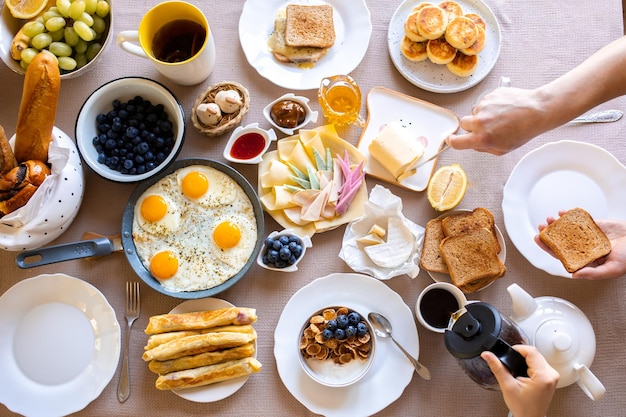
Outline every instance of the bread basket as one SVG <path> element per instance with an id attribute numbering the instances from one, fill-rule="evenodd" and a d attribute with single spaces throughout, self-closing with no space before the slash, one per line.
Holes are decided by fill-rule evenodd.
<path id="1" fill-rule="evenodd" d="M 218 136 L 236 127 L 242 121 L 243 117 L 249 109 L 250 99 L 248 91 L 245 87 L 238 83 L 230 81 L 225 81 L 213 85 L 206 89 L 196 100 L 192 109 L 192 113 L 191 117 L 193 125 L 202 133 L 209 137 Z M 232 90 L 237 92 L 241 98 L 242 104 L 240 109 L 232 113 L 224 113 L 218 123 L 214 125 L 207 125 L 201 122 L 198 117 L 196 111 L 199 105 L 203 103 L 214 103 L 216 94 L 221 91 Z"/>

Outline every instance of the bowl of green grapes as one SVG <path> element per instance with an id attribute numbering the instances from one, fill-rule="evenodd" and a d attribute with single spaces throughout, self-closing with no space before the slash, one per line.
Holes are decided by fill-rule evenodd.
<path id="1" fill-rule="evenodd" d="M 47 50 L 56 56 L 62 79 L 72 78 L 82 75 L 94 66 L 108 44 L 112 35 L 112 25 L 111 0 L 54 0 L 49 2 L 39 16 L 24 20 L 13 17 L 7 6 L 3 7 L 0 17 L 0 56 L 6 65 L 16 73 L 25 74 L 27 67 L 37 53 Z"/>

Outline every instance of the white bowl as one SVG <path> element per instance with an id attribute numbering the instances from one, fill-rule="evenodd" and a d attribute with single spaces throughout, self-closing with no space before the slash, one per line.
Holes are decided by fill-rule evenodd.
<path id="1" fill-rule="evenodd" d="M 185 134 L 185 119 L 184 112 L 177 99 L 170 90 L 158 82 L 139 77 L 126 77 L 110 81 L 97 89 L 89 96 L 82 106 L 77 119 L 75 129 L 76 140 L 80 154 L 89 167 L 99 175 L 107 179 L 118 182 L 136 182 L 149 178 L 163 170 L 174 161 L 181 149 Z M 112 101 L 117 100 L 124 102 L 129 100 L 139 95 L 153 104 L 162 104 L 166 111 L 173 126 L 175 143 L 172 150 L 165 160 L 155 168 L 142 174 L 124 174 L 108 167 L 102 163 L 98 162 L 98 153 L 92 142 L 97 133 L 96 128 L 96 118 L 98 114 L 105 113 L 113 109 Z"/>
<path id="2" fill-rule="evenodd" d="M 298 355 L 300 364 L 307 375 L 320 384 L 331 387 L 345 387 L 353 384 L 357 382 L 365 376 L 371 367 L 374 360 L 376 339 L 373 332 L 372 327 L 367 318 L 367 313 L 358 311 L 348 306 L 345 307 L 351 312 L 355 312 L 359 314 L 362 321 L 366 323 L 369 336 L 369 350 L 367 354 L 367 358 L 361 358 L 356 352 L 353 359 L 345 363 L 338 363 L 332 358 L 328 358 L 321 360 L 314 357 L 307 357 L 302 353 L 301 344 L 306 329 L 311 325 L 310 320 L 312 316 L 322 315 L 324 310 L 331 309 L 338 310 L 339 306 L 329 306 L 314 312 L 305 322 L 299 332 L 297 345 L 299 350 Z M 352 349 L 359 349 L 353 344 L 357 341 L 353 338 L 348 341 L 339 341 L 340 344 L 345 343 L 352 346 Z"/>
<path id="3" fill-rule="evenodd" d="M 318 118 L 318 111 L 312 111 L 309 105 L 309 101 L 308 97 L 298 96 L 292 93 L 288 93 L 273 101 L 264 108 L 263 113 L 265 117 L 272 126 L 282 132 L 288 135 L 293 135 L 295 131 L 302 128 L 311 122 L 316 122 Z M 280 126 L 271 118 L 271 110 L 273 106 L 282 101 L 292 101 L 298 103 L 304 108 L 305 116 L 304 121 L 292 128 Z"/>
<path id="4" fill-rule="evenodd" d="M 243 127 L 239 126 L 232 133 L 224 149 L 223 155 L 225 159 L 235 163 L 250 164 L 257 164 L 262 161 L 262 157 L 268 149 L 272 141 L 276 141 L 277 139 L 276 134 L 273 129 L 265 130 L 258 127 L 258 123 L 253 123 Z M 233 146 L 240 138 L 245 141 L 244 135 L 252 135 L 256 137 L 260 136 L 263 142 L 262 146 L 256 147 L 254 154 L 247 158 L 238 158 L 232 154 Z M 250 150 L 250 146 L 243 146 L 247 149 Z M 254 140 L 251 136 L 250 141 Z"/>
<path id="5" fill-rule="evenodd" d="M 27 20 L 18 19 L 13 17 L 7 7 L 3 7 L 0 16 L 0 57 L 7 66 L 16 73 L 24 75 L 26 71 L 21 67 L 19 62 L 14 60 L 11 56 L 10 51 L 11 44 L 14 37 Z M 82 75 L 86 73 L 96 66 L 98 61 L 102 58 L 105 50 L 113 37 L 113 11 L 112 0 L 108 0 L 111 10 L 108 16 L 105 20 L 108 23 L 101 49 L 94 58 L 81 68 L 67 72 L 61 71 L 61 79 L 71 79 Z"/>
<path id="6" fill-rule="evenodd" d="M 283 272 L 293 272 L 298 270 L 297 265 L 303 259 L 307 249 L 313 246 L 310 237 L 306 235 L 302 236 L 296 234 L 294 230 L 290 229 L 285 229 L 281 231 L 274 231 L 268 235 L 268 238 L 277 238 L 284 235 L 292 235 L 296 236 L 300 239 L 302 248 L 302 253 L 296 260 L 296 262 L 283 268 L 274 267 L 265 263 L 263 260 L 268 248 L 265 240 L 257 258 L 257 264 L 262 267 L 269 270 Z"/>

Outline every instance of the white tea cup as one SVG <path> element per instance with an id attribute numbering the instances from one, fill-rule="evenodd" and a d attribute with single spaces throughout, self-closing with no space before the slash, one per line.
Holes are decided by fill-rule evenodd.
<path id="1" fill-rule="evenodd" d="M 415 312 L 417 318 L 420 324 L 431 331 L 443 334 L 448 327 L 450 315 L 462 308 L 467 304 L 467 300 L 463 292 L 453 284 L 445 282 L 436 282 L 427 286 L 419 295 L 416 303 Z"/>

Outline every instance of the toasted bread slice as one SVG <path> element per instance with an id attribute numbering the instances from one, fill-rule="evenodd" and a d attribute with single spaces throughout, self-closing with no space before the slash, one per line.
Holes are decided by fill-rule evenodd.
<path id="1" fill-rule="evenodd" d="M 444 273 L 448 274 L 448 269 L 440 251 L 440 245 L 445 236 L 442 229 L 442 220 L 438 217 L 427 222 L 425 229 L 422 251 L 420 259 L 420 267 L 425 270 L 432 272 Z"/>
<path id="2" fill-rule="evenodd" d="M 448 22 L 448 16 L 444 10 L 437 6 L 426 6 L 418 11 L 417 26 L 417 30 L 421 36 L 427 39 L 437 39 L 445 33 Z"/>
<path id="3" fill-rule="evenodd" d="M 464 212 L 453 214 L 444 218 L 442 221 L 442 228 L 443 232 L 446 237 L 459 235 L 483 228 L 488 229 L 492 234 L 496 243 L 496 252 L 499 254 L 501 250 L 500 244 L 498 242 L 496 233 L 494 216 L 487 208 L 479 207 L 470 212 Z"/>
<path id="4" fill-rule="evenodd" d="M 506 266 L 499 260 L 496 248 L 496 240 L 490 230 L 481 228 L 471 232 L 444 238 L 440 245 L 440 251 L 449 271 L 451 282 L 465 292 L 474 292 L 489 284 L 494 280 L 503 276 L 506 271 Z"/>
<path id="5" fill-rule="evenodd" d="M 270 36 L 268 43 L 271 51 L 276 59 L 281 62 L 290 63 L 312 63 L 316 62 L 325 55 L 329 50 L 325 48 L 303 47 L 292 47 L 287 45 L 285 37 L 286 25 L 286 18 L 284 14 L 278 14 L 275 20 L 274 30 Z"/>
<path id="6" fill-rule="evenodd" d="M 402 55 L 406 57 L 409 61 L 418 62 L 428 59 L 427 48 L 427 41 L 421 42 L 417 42 L 413 41 L 406 36 L 404 36 L 401 42 L 400 48 Z"/>
<path id="7" fill-rule="evenodd" d="M 558 219 L 541 231 L 539 235 L 541 240 L 552 250 L 568 272 L 572 273 L 600 258 L 609 254 L 611 250 L 611 242 L 605 234 L 598 226 L 588 212 L 581 208 L 575 208 L 566 212 Z"/>
<path id="8" fill-rule="evenodd" d="M 334 43 L 336 38 L 333 17 L 333 8 L 329 5 L 323 5 L 307 6 L 303 5 L 289 4 L 286 9 L 286 20 L 285 37 L 286 45 L 292 47 L 301 47 L 330 48 Z"/>
<path id="9" fill-rule="evenodd" d="M 444 37 L 427 41 L 427 55 L 431 62 L 436 63 L 434 64 L 444 65 L 450 62 L 456 57 L 457 49 L 448 43 Z"/>
<path id="10" fill-rule="evenodd" d="M 472 75 L 478 66 L 479 60 L 477 55 L 466 55 L 458 51 L 456 57 L 450 63 L 446 64 L 448 70 L 455 75 L 462 77 L 468 77 Z"/>

